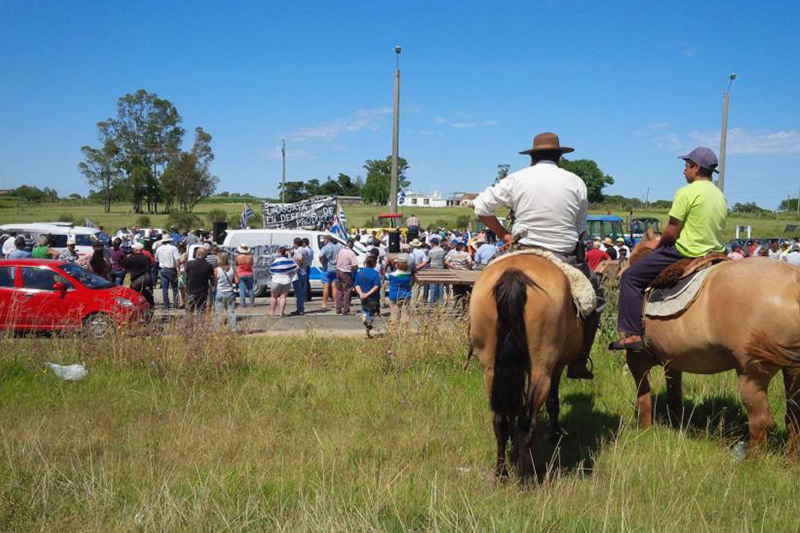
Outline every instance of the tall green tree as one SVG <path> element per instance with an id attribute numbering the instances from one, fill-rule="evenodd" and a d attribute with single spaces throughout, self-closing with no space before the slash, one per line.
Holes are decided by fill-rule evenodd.
<path id="1" fill-rule="evenodd" d="M 499 164 L 497 167 L 497 175 L 495 179 L 495 184 L 499 183 L 501 180 L 506 178 L 509 174 L 510 169 L 510 165 L 506 164 Z"/>
<path id="2" fill-rule="evenodd" d="M 212 137 L 199 126 L 195 130 L 195 139 L 192 149 L 187 152 L 180 151 L 177 155 L 172 158 L 161 176 L 161 186 L 167 207 L 177 205 L 181 211 L 191 212 L 200 200 L 213 194 L 219 179 L 210 173 L 210 163 L 215 159 L 210 144 Z"/>
<path id="3" fill-rule="evenodd" d="M 142 213 L 146 205 L 148 212 L 157 212 L 159 203 L 163 197 L 159 177 L 171 160 L 178 156 L 185 131 L 180 125 L 182 119 L 174 105 L 167 99 L 160 98 L 155 94 L 141 89 L 133 93 L 122 96 L 117 102 L 117 116 L 99 124 L 100 129 L 107 129 L 109 137 L 119 151 L 121 164 L 132 190 L 134 212 Z"/>
<path id="4" fill-rule="evenodd" d="M 614 179 L 610 176 L 601 171 L 596 162 L 592 160 L 586 159 L 571 161 L 563 158 L 560 164 L 561 168 L 569 171 L 579 176 L 586 183 L 588 198 L 589 202 L 594 203 L 602 202 L 604 198 L 603 189 L 606 185 L 610 185 L 614 184 Z"/>
<path id="5" fill-rule="evenodd" d="M 391 193 L 391 156 L 387 156 L 387 158 L 382 160 L 367 160 L 363 167 L 367 172 L 366 181 L 362 189 L 361 196 L 364 203 L 384 205 L 388 204 Z M 403 158 L 398 158 L 398 184 L 400 188 L 406 188 L 410 185 L 410 181 L 405 177 L 405 172 L 409 167 L 407 161 Z"/>
<path id="6" fill-rule="evenodd" d="M 91 186 L 98 188 L 103 200 L 104 212 L 109 213 L 114 189 L 118 187 L 124 175 L 120 163 L 120 149 L 109 136 L 107 128 L 99 126 L 100 139 L 102 144 L 102 148 L 95 148 L 85 145 L 81 149 L 84 159 L 78 166 L 80 172 L 84 175 Z"/>

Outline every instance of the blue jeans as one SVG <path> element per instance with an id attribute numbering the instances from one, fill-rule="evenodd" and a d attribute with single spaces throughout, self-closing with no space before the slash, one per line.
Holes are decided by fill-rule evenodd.
<path id="1" fill-rule="evenodd" d="M 428 284 L 428 304 L 437 304 L 441 302 L 444 297 L 444 290 L 445 286 L 442 284 Z"/>
<path id="2" fill-rule="evenodd" d="M 293 282 L 293 286 L 295 294 L 297 305 L 297 313 L 304 313 L 304 307 L 306 300 L 306 289 L 307 279 L 305 275 L 298 275 L 296 280 Z"/>
<path id="3" fill-rule="evenodd" d="M 255 297 L 253 287 L 253 276 L 239 276 L 239 291 L 240 299 L 242 307 L 246 307 L 246 296 L 249 295 L 250 302 L 250 306 L 253 307 L 254 305 L 254 299 Z"/>
<path id="4" fill-rule="evenodd" d="M 124 284 L 124 280 L 126 274 L 124 270 L 119 270 L 121 271 L 112 271 L 112 281 L 113 281 L 115 285 L 120 286 Z"/>
<path id="5" fill-rule="evenodd" d="M 178 300 L 177 271 L 176 269 L 162 268 L 160 271 L 162 290 L 163 303 L 165 307 L 170 308 L 169 291 L 170 284 L 172 288 L 173 298 L 177 306 Z"/>
<path id="6" fill-rule="evenodd" d="M 236 318 L 234 309 L 236 296 L 234 292 L 228 293 L 218 293 L 215 299 L 214 328 L 218 329 L 220 325 L 222 317 L 222 312 L 225 311 L 227 316 L 227 321 L 228 327 L 232 330 L 236 330 Z"/>

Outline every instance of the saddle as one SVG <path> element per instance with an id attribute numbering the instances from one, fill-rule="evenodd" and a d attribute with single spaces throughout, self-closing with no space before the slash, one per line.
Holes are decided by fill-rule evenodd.
<path id="1" fill-rule="evenodd" d="M 730 260 L 721 253 L 713 252 L 703 257 L 697 258 L 687 258 L 676 262 L 664 269 L 645 292 L 644 315 L 651 318 L 664 318 L 674 316 L 681 313 L 691 305 L 704 287 L 706 277 L 715 265 Z"/>
<path id="2" fill-rule="evenodd" d="M 716 252 L 710 252 L 704 256 L 695 258 L 686 258 L 679 260 L 662 270 L 649 287 L 653 289 L 662 288 L 672 288 L 680 281 L 698 272 L 721 262 L 730 260 L 724 253 Z"/>

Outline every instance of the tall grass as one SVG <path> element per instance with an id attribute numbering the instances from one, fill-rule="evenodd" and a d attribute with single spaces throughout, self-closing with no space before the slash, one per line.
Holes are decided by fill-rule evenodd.
<path id="1" fill-rule="evenodd" d="M 512 483 L 496 485 L 492 476 L 494 440 L 479 364 L 462 369 L 467 348 L 465 323 L 445 309 L 429 315 L 413 314 L 407 322 L 377 339 L 334 339 L 311 332 L 303 338 L 232 335 L 200 323 L 188 330 L 179 321 L 158 332 L 132 331 L 96 342 L 77 338 L 0 338 L 0 427 L 0 531 L 408 531 L 794 531 L 800 528 L 800 504 L 796 495 L 800 470 L 776 448 L 745 464 L 732 464 L 728 449 L 745 422 L 733 376 L 686 377 L 684 390 L 689 421 L 681 432 L 658 425 L 646 432 L 635 427 L 633 383 L 619 358 L 595 348 L 595 382 L 563 382 L 561 423 L 567 434 L 553 450 L 551 480 L 542 487 L 524 491 Z M 47 362 L 86 362 L 90 375 L 81 382 L 61 382 L 43 366 Z M 773 389 L 772 403 L 781 417 L 782 391 Z M 664 387 L 657 375 L 655 390 Z M 662 401 L 656 411 L 664 418 Z"/>

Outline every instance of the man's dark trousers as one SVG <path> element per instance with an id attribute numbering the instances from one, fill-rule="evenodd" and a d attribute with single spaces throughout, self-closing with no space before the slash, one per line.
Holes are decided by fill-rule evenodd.
<path id="1" fill-rule="evenodd" d="M 642 335 L 642 319 L 644 291 L 664 268 L 677 261 L 685 258 L 675 248 L 673 244 L 665 247 L 659 247 L 640 259 L 623 273 L 620 288 L 618 327 L 621 332 L 633 335 Z"/>

